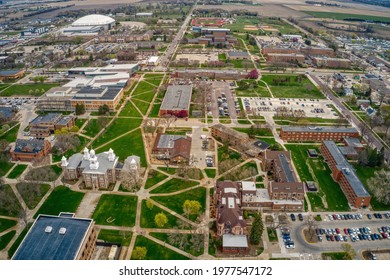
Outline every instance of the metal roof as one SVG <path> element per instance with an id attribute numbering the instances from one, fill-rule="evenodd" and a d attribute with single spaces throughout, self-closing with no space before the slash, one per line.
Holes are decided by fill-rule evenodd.
<path id="1" fill-rule="evenodd" d="M 189 110 L 192 92 L 192 85 L 170 85 L 172 86 L 168 86 L 167 91 L 164 97 L 163 101 L 161 105 L 160 110 Z"/>
<path id="2" fill-rule="evenodd" d="M 112 18 L 107 16 L 96 14 L 91 14 L 93 15 L 88 15 L 80 18 L 71 24 L 71 26 L 92 26 L 105 25 L 112 24 L 116 21 Z"/>
<path id="3" fill-rule="evenodd" d="M 284 175 L 285 175 L 287 183 L 288 182 L 296 182 L 294 174 L 294 171 L 293 171 L 289 161 L 288 160 L 284 154 L 280 154 L 279 157 L 279 159 L 281 163 L 281 167 L 283 170 Z"/>
<path id="4" fill-rule="evenodd" d="M 357 128 L 349 127 L 339 127 L 323 126 L 319 127 L 301 126 L 282 126 L 282 130 L 284 131 L 295 132 L 320 132 L 324 133 L 331 132 L 336 132 L 341 133 L 343 132 L 348 133 L 352 133 L 359 132 L 355 129 Z"/>
<path id="5" fill-rule="evenodd" d="M 84 219 L 60 216 L 39 215 L 14 255 L 12 259 L 15 260 L 74 260 L 87 234 L 89 229 L 93 224 L 93 219 Z M 67 229 L 60 232 L 61 228 Z"/>
<path id="6" fill-rule="evenodd" d="M 248 247 L 248 243 L 246 235 L 238 235 L 228 234 L 224 234 L 223 237 L 223 247 L 233 247 L 246 248 Z"/>

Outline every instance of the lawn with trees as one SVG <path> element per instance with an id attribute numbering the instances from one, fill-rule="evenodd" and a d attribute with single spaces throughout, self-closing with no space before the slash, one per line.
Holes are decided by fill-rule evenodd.
<path id="1" fill-rule="evenodd" d="M 173 178 L 168 181 L 154 189 L 150 192 L 151 194 L 168 193 L 176 192 L 177 191 L 182 190 L 195 186 L 199 184 L 198 182 L 181 179 L 175 178 Z"/>
<path id="2" fill-rule="evenodd" d="M 17 165 L 16 165 L 8 175 L 7 178 L 11 179 L 15 179 L 17 178 L 26 170 L 27 166 L 28 165 L 23 164 L 19 164 Z"/>
<path id="3" fill-rule="evenodd" d="M 144 188 L 147 189 L 168 178 L 168 176 L 164 174 L 153 169 L 150 169 L 148 175 L 147 180 L 145 184 Z"/>
<path id="4" fill-rule="evenodd" d="M 23 199 L 29 209 L 34 209 L 49 190 L 50 189 L 50 185 L 46 184 L 33 183 L 29 182 L 20 182 L 18 183 L 17 183 L 16 187 L 19 193 Z"/>
<path id="5" fill-rule="evenodd" d="M 200 234 L 191 234 L 169 233 L 165 233 L 151 232 L 150 235 L 173 246 L 186 252 L 194 256 L 198 256 L 203 254 L 204 248 L 204 235 Z"/>
<path id="6" fill-rule="evenodd" d="M 161 228 L 172 228 L 179 225 L 177 225 L 178 218 L 169 213 L 155 205 L 151 202 L 147 203 L 149 202 L 147 200 L 143 200 L 141 206 L 142 204 L 141 211 L 141 215 L 140 224 L 142 228 L 154 228 L 156 227 L 155 220 L 155 216 L 160 213 L 162 213 L 166 216 L 167 220 L 166 224 Z"/>
<path id="7" fill-rule="evenodd" d="M 11 186 L 3 184 L 0 181 L 0 215 L 3 216 L 18 217 L 19 214 L 22 209 L 22 208 L 17 198 L 11 188 Z"/>
<path id="8" fill-rule="evenodd" d="M 138 235 L 136 239 L 136 241 L 134 247 L 141 247 L 147 248 L 147 252 L 146 255 L 141 259 L 148 260 L 188 260 L 188 257 L 187 257 L 169 249 L 161 245 L 156 243 L 145 237 L 140 235 Z M 134 258 L 134 256 L 133 255 L 131 259 L 137 259 L 139 258 Z"/>

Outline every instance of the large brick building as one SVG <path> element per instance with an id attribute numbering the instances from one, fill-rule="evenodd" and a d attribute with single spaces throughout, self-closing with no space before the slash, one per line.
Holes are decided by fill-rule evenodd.
<path id="1" fill-rule="evenodd" d="M 25 72 L 25 70 L 23 69 L 18 69 L 16 70 L 0 70 L 0 81 L 11 79 L 17 79 L 23 76 Z"/>
<path id="2" fill-rule="evenodd" d="M 189 111 L 192 93 L 192 85 L 169 85 L 159 110 L 159 116 L 172 115 L 178 117 L 189 117 Z"/>
<path id="3" fill-rule="evenodd" d="M 201 36 L 196 38 L 190 39 L 188 39 L 188 43 L 193 44 L 201 44 L 214 46 L 229 47 L 233 45 L 237 42 L 237 40 L 231 33 L 230 29 L 224 28 L 213 28 L 193 27 L 192 31 L 197 32 L 199 32 Z"/>
<path id="4" fill-rule="evenodd" d="M 348 59 L 337 58 L 321 57 L 313 57 L 312 60 L 315 66 L 319 67 L 330 68 L 338 68 L 347 69 L 351 68 L 351 61 Z"/>
<path id="5" fill-rule="evenodd" d="M 228 127 L 221 124 L 216 124 L 211 127 L 211 136 L 223 142 L 229 143 L 229 145 L 237 147 L 242 145 L 248 142 L 249 140 L 248 136 L 244 133 L 239 132 L 233 129 Z"/>
<path id="6" fill-rule="evenodd" d="M 333 127 L 325 126 L 321 127 L 297 126 L 282 126 L 280 130 L 280 136 L 282 140 L 287 141 L 322 141 L 326 140 L 341 141 L 346 137 L 359 138 L 359 132 L 354 128 L 350 127 Z"/>
<path id="7" fill-rule="evenodd" d="M 173 72 L 172 77 L 184 79 L 201 79 L 208 80 L 206 79 L 225 80 L 239 80 L 247 78 L 249 72 L 234 70 L 226 70 L 204 69 L 186 69 L 184 70 L 177 70 Z"/>
<path id="8" fill-rule="evenodd" d="M 49 141 L 45 140 L 33 139 L 16 139 L 15 147 L 11 150 L 10 154 L 13 161 L 25 161 L 29 162 L 34 161 L 38 161 L 42 159 L 49 154 L 51 149 L 51 145 Z"/>
<path id="9" fill-rule="evenodd" d="M 216 181 L 214 193 L 215 211 L 215 215 L 217 222 L 217 235 L 222 236 L 226 234 L 241 235 L 246 234 L 246 223 L 243 217 L 243 212 L 241 206 L 241 185 L 239 182 L 225 181 Z"/>
<path id="10" fill-rule="evenodd" d="M 285 54 L 273 53 L 269 53 L 271 54 L 267 54 L 266 59 L 268 63 L 282 62 L 286 63 L 299 64 L 303 64 L 305 61 L 305 56 L 301 54 Z"/>
<path id="11" fill-rule="evenodd" d="M 186 136 L 180 135 L 158 134 L 155 141 L 152 149 L 152 153 L 157 159 L 164 160 L 168 160 L 174 164 L 183 163 L 187 163 L 190 161 L 191 153 L 191 138 Z"/>
<path id="12" fill-rule="evenodd" d="M 92 219 L 81 218 L 77 218 L 71 213 L 60 213 L 59 216 L 39 215 L 33 224 L 12 258 L 12 260 L 90 260 L 96 245 L 97 233 Z"/>
<path id="13" fill-rule="evenodd" d="M 353 207 L 357 208 L 368 207 L 370 203 L 371 197 L 363 184 L 358 177 L 355 171 L 345 158 L 340 149 L 333 141 L 324 141 L 320 149 L 323 156 L 332 172 L 333 179 L 339 183 L 341 188 L 349 202 Z"/>
<path id="14" fill-rule="evenodd" d="M 48 113 L 50 114 L 38 116 L 29 123 L 30 131 L 31 136 L 38 137 L 47 137 L 54 133 L 55 130 L 61 130 L 63 127 L 69 130 L 74 126 L 75 122 L 75 118 L 72 116 L 62 116 L 62 114 L 54 113 Z"/>

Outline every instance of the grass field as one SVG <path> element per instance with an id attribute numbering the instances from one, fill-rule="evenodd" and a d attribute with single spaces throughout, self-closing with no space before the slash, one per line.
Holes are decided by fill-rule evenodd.
<path id="1" fill-rule="evenodd" d="M 111 230 L 105 229 L 101 229 L 98 236 L 98 240 L 102 240 L 106 242 L 114 243 L 118 243 L 122 245 L 123 246 L 129 246 L 131 241 L 132 236 L 132 232 L 128 231 Z"/>
<path id="2" fill-rule="evenodd" d="M 262 75 L 261 80 L 267 83 L 273 93 L 274 97 L 279 98 L 308 98 L 323 99 L 325 98 L 321 91 L 305 76 L 301 76 L 301 82 L 298 78 L 298 75 Z M 279 83 L 278 79 L 285 79 L 287 80 Z"/>
<path id="3" fill-rule="evenodd" d="M 103 128 L 100 124 L 98 120 L 99 119 L 90 119 L 84 129 L 83 134 L 87 135 L 88 136 L 93 137 L 97 135 Z M 112 119 L 110 118 L 104 118 L 108 121 L 107 122 Z"/>
<path id="4" fill-rule="evenodd" d="M 44 196 L 49 190 L 50 189 L 50 185 L 46 184 L 32 184 L 27 188 L 25 184 L 17 184 L 16 187 L 18 190 L 24 201 L 29 209 L 34 209 Z"/>
<path id="5" fill-rule="evenodd" d="M 120 113 L 119 116 L 134 117 L 141 117 L 141 115 L 135 107 L 130 101 L 128 101 Z"/>
<path id="6" fill-rule="evenodd" d="M 187 181 L 180 179 L 174 178 L 166 182 L 150 192 L 151 194 L 168 193 L 176 192 L 177 191 L 182 190 L 195 186 L 199 184 L 198 182 L 191 181 Z"/>
<path id="7" fill-rule="evenodd" d="M 8 174 L 7 178 L 11 179 L 15 179 L 17 178 L 26 170 L 27 166 L 28 165 L 20 164 L 16 166 L 15 166 L 12 171 Z"/>
<path id="8" fill-rule="evenodd" d="M 0 218 L 0 233 L 16 225 L 18 223 L 14 220 L 12 220 Z"/>
<path id="9" fill-rule="evenodd" d="M 188 258 L 167 248 L 152 241 L 143 236 L 138 235 L 136 239 L 136 241 L 134 247 L 145 247 L 147 248 L 147 252 L 146 256 L 143 260 L 188 260 Z"/>
<path id="10" fill-rule="evenodd" d="M 1 91 L 0 96 L 20 96 L 18 95 L 25 96 L 40 96 L 51 88 L 59 86 L 59 85 L 60 84 L 57 83 L 53 84 L 15 84 L 6 89 L 2 92 Z"/>
<path id="11" fill-rule="evenodd" d="M 202 254 L 203 254 L 203 246 L 201 246 L 200 250 L 195 250 L 195 249 L 191 241 L 191 239 L 192 235 L 188 234 L 185 234 L 186 240 L 187 238 L 188 243 L 182 250 L 194 256 L 198 256 Z M 169 241 L 169 239 L 168 234 L 164 233 L 151 232 L 150 235 L 171 245 L 180 249 L 178 245 L 176 244 L 171 244 Z"/>
<path id="12" fill-rule="evenodd" d="M 0 236 L 0 250 L 2 250 L 7 246 L 14 236 L 15 236 L 16 232 L 17 231 L 13 230 L 7 233 L 2 236 Z"/>
<path id="13" fill-rule="evenodd" d="M 152 199 L 167 207 L 176 212 L 179 214 L 183 214 L 183 210 L 182 206 L 186 200 L 195 200 L 200 202 L 202 206 L 202 208 L 201 212 L 205 211 L 206 189 L 202 187 L 200 187 L 195 189 L 184 192 L 179 194 L 168 196 L 152 196 Z M 189 218 L 193 221 L 195 221 L 197 217 L 197 215 L 191 215 Z"/>
<path id="14" fill-rule="evenodd" d="M 18 217 L 19 214 L 21 209 L 21 206 L 17 198 L 12 190 L 11 186 L 7 185 L 2 185 L 0 188 L 0 199 L 2 207 L 0 207 L 0 215 L 3 216 Z"/>
<path id="15" fill-rule="evenodd" d="M 323 260 L 351 260 L 351 258 L 348 253 L 344 252 L 325 252 L 321 254 Z"/>
<path id="16" fill-rule="evenodd" d="M 317 18 L 329 18 L 338 20 L 342 20 L 355 19 L 369 21 L 376 21 L 390 23 L 390 17 L 385 17 L 368 15 L 358 14 L 339 13 L 327 12 L 306 11 L 304 11 L 304 12 L 313 16 Z"/>
<path id="17" fill-rule="evenodd" d="M 33 224 L 30 224 L 25 227 L 17 238 L 8 251 L 8 257 L 11 258 L 19 246 L 21 242 L 22 242 L 28 231 L 32 225 Z"/>
<path id="18" fill-rule="evenodd" d="M 254 129 L 254 136 L 259 136 L 257 137 L 264 136 L 273 136 L 272 131 L 268 128 L 257 128 L 259 129 Z M 250 130 L 250 128 L 233 128 L 236 130 L 240 132 L 242 132 L 248 134 L 248 133 Z"/>
<path id="19" fill-rule="evenodd" d="M 130 196 L 103 194 L 100 199 L 98 204 L 93 214 L 93 218 L 97 224 L 105 225 L 120 226 L 127 226 L 129 227 L 134 226 L 135 222 L 136 209 L 137 203 L 137 196 Z"/>
<path id="20" fill-rule="evenodd" d="M 151 169 L 149 172 L 147 180 L 144 188 L 147 189 L 166 179 L 167 177 L 169 177 L 164 174 L 155 170 Z"/>
<path id="21" fill-rule="evenodd" d="M 125 160 L 128 156 L 135 155 L 139 156 L 141 159 L 141 165 L 145 167 L 146 165 L 146 158 L 144 148 L 143 140 L 140 129 L 139 129 L 118 139 L 108 144 L 97 149 L 96 153 L 107 151 L 112 148 L 117 156 L 118 156 L 121 161 Z"/>
<path id="22" fill-rule="evenodd" d="M 380 169 L 378 168 L 371 168 L 373 167 L 362 166 L 355 164 L 354 166 L 357 174 L 359 178 L 366 187 L 367 191 L 372 195 L 371 191 L 370 190 L 367 186 L 368 186 L 367 182 L 370 178 L 374 176 L 374 172 Z M 388 210 L 390 209 L 390 205 L 387 205 L 380 202 L 373 196 L 371 197 L 371 201 L 370 203 L 373 210 L 379 211 Z"/>
<path id="23" fill-rule="evenodd" d="M 157 167 L 158 170 L 161 170 L 169 174 L 173 174 L 172 175 L 176 173 L 177 169 L 178 168 L 168 167 Z"/>
<path id="24" fill-rule="evenodd" d="M 143 200 L 142 203 L 141 215 L 140 224 L 142 228 L 157 228 L 154 219 L 157 214 L 161 213 L 165 214 L 168 220 L 167 224 L 162 228 L 172 228 L 176 226 L 177 226 L 177 222 L 178 218 L 177 218 L 171 214 L 155 205 L 154 205 L 152 209 L 149 209 L 146 204 L 146 200 Z"/>
<path id="25" fill-rule="evenodd" d="M 132 98 L 133 102 L 141 112 L 144 116 L 146 114 L 150 105 L 150 103 L 148 102 L 144 102 L 146 101 L 139 100 L 138 97 L 134 97 L 136 98 L 138 99 L 134 99 L 133 100 Z"/>
<path id="26" fill-rule="evenodd" d="M 69 212 L 74 213 L 79 205 L 85 194 L 81 192 L 75 192 L 64 186 L 57 186 L 53 191 L 34 216 L 35 219 L 39 214 L 44 214 L 53 215 L 57 216 L 60 212 Z"/>
<path id="27" fill-rule="evenodd" d="M 140 126 L 142 119 L 124 119 L 118 118 L 113 121 L 113 122 L 93 143 L 93 147 L 98 147 L 109 141 L 122 135 L 123 134 L 128 132 Z"/>
<path id="28" fill-rule="evenodd" d="M 10 143 L 16 141 L 17 135 L 20 125 L 16 125 L 15 127 L 10 130 L 6 133 L 0 136 L 0 140 L 5 140 Z"/>
<path id="29" fill-rule="evenodd" d="M 211 168 L 208 168 L 204 169 L 204 170 L 206 174 L 209 178 L 215 178 L 216 174 L 216 169 Z"/>
<path id="30" fill-rule="evenodd" d="M 254 25 L 254 26 L 260 23 L 260 19 L 257 17 L 250 17 L 238 16 L 233 24 L 226 25 L 226 28 L 228 28 L 232 30 L 234 32 L 238 32 L 242 33 L 249 32 L 251 31 L 245 30 L 245 25 Z M 257 31 L 253 31 L 251 32 L 255 32 Z"/>

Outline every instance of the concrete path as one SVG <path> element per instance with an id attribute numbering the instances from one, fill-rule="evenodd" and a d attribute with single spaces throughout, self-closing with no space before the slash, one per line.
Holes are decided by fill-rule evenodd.
<path id="1" fill-rule="evenodd" d="M 94 211 L 102 194 L 101 192 L 95 191 L 91 191 L 86 193 L 77 210 L 75 215 L 76 217 L 87 218 L 91 218 Z"/>

